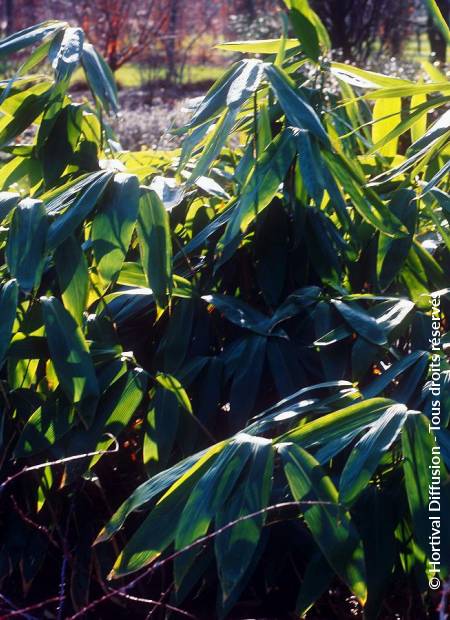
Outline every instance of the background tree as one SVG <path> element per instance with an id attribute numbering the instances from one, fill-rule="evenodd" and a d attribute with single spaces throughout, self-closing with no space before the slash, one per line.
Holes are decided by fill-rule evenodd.
<path id="1" fill-rule="evenodd" d="M 429 13 L 427 21 L 427 31 L 431 49 L 437 60 L 442 63 L 446 63 L 447 43 L 446 39 L 441 31 L 437 26 L 430 14 Z M 436 0 L 438 6 L 442 15 L 447 23 L 448 25 L 450 22 L 450 0 Z"/>
<path id="2" fill-rule="evenodd" d="M 13 4 L 13 0 L 5 0 L 4 7 L 4 25 L 5 23 L 4 29 L 7 36 L 12 33 L 14 29 L 14 25 L 13 16 L 14 12 L 13 9 L 14 5 Z"/>
<path id="3" fill-rule="evenodd" d="M 98 0 L 94 3 L 87 0 L 77 4 L 63 0 L 63 12 L 69 19 L 72 10 L 75 14 L 77 21 L 101 50 L 110 67 L 114 71 L 127 62 L 141 55 L 144 48 L 152 45 L 159 32 L 166 17 L 166 11 L 157 0 Z"/>
<path id="4" fill-rule="evenodd" d="M 414 4 L 412 0 L 397 0 L 394 11 L 392 0 L 315 0 L 314 7 L 325 23 L 329 31 L 332 42 L 333 48 L 341 50 L 345 58 L 352 59 L 366 60 L 370 54 L 374 52 L 376 44 L 381 44 L 380 51 L 387 50 L 397 55 L 401 50 L 401 45 L 406 39 L 411 27 L 411 18 L 414 11 Z"/>
<path id="5" fill-rule="evenodd" d="M 129 61 L 157 62 L 158 66 L 166 67 L 167 76 L 171 79 L 176 79 L 181 74 L 190 54 L 199 38 L 208 33 L 213 38 L 209 42 L 209 49 L 214 41 L 224 30 L 229 16 L 229 8 L 224 0 L 189 0 L 182 3 L 177 0 L 99 0 L 93 2 L 86 0 L 74 3 L 70 0 L 5 0 L 5 4 L 2 8 L 2 29 L 5 34 L 18 29 L 27 27 L 39 21 L 57 18 L 62 19 L 82 28 L 100 51 L 114 72 Z"/>

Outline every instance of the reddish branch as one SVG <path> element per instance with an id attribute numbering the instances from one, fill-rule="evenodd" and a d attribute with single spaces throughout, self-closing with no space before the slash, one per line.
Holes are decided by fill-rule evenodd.
<path id="1" fill-rule="evenodd" d="M 278 503 L 257 511 L 250 513 L 230 522 L 224 526 L 204 536 L 199 538 L 191 544 L 182 549 L 175 551 L 167 556 L 163 559 L 155 562 L 128 583 L 119 588 L 111 590 L 106 594 L 87 605 L 69 618 L 67 620 L 74 620 L 81 617 L 102 603 L 121 595 L 131 589 L 152 573 L 187 552 L 212 540 L 229 529 L 246 520 L 253 519 L 259 516 L 287 508 L 299 507 L 303 505 L 336 505 L 331 502 L 315 501 L 306 501 L 295 501 Z"/>

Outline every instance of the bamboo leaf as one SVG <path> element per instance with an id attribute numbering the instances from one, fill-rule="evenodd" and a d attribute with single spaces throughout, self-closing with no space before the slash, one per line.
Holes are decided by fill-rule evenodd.
<path id="1" fill-rule="evenodd" d="M 77 240 L 73 236 L 69 236 L 63 243 L 59 245 L 55 252 L 55 265 L 64 306 L 70 313 L 80 326 L 81 325 L 88 297 L 88 267 L 86 258 Z"/>
<path id="2" fill-rule="evenodd" d="M 121 269 L 127 254 L 137 219 L 139 204 L 139 184 L 136 176 L 123 173 L 117 173 L 104 196 L 99 209 L 92 223 L 91 234 L 92 245 L 98 270 L 105 282 L 115 281 Z"/>
<path id="3" fill-rule="evenodd" d="M 0 323 L 0 370 L 3 364 L 11 339 L 14 322 L 16 316 L 18 299 L 18 288 L 16 280 L 11 280 L 2 285 L 0 292 L 0 315 L 2 319 Z"/>
<path id="4" fill-rule="evenodd" d="M 50 50 L 49 56 L 52 61 L 52 66 L 55 72 L 56 81 L 63 81 L 69 79 L 80 60 L 83 47 L 84 37 L 83 31 L 79 28 L 66 28 L 60 43 L 56 38 Z"/>
<path id="5" fill-rule="evenodd" d="M 33 45 L 42 41 L 50 35 L 58 32 L 65 26 L 64 22 L 53 20 L 49 20 L 22 30 L 5 38 L 0 41 L 0 57 L 6 56 L 12 54 L 21 50 L 28 46 Z"/>
<path id="6" fill-rule="evenodd" d="M 332 481 L 324 472 L 317 461 L 313 457 L 300 447 L 290 444 L 282 444 L 278 448 L 282 458 L 284 470 L 292 494 L 295 500 L 300 501 L 313 502 L 313 506 L 300 506 L 307 525 L 318 546 L 330 565 L 349 587 L 363 604 L 367 597 L 367 591 L 364 561 L 364 552 L 361 541 L 352 522 L 349 514 L 342 509 L 338 502 L 338 493 Z"/>
<path id="7" fill-rule="evenodd" d="M 215 48 L 234 53 L 238 52 L 242 53 L 261 54 L 277 54 L 283 39 L 268 39 L 262 40 L 253 40 L 249 41 L 245 40 L 241 41 L 235 41 L 217 44 Z M 294 49 L 299 46 L 298 39 L 287 39 L 284 44 L 286 50 Z"/>
<path id="8" fill-rule="evenodd" d="M 16 207 L 13 216 L 6 251 L 6 260 L 9 271 L 24 291 L 28 293 L 39 286 L 45 261 L 46 239 L 48 227 L 47 215 L 43 204 L 40 200 L 24 199 Z"/>
<path id="9" fill-rule="evenodd" d="M 172 290 L 172 248 L 168 214 L 156 193 L 150 190 L 144 192 L 140 199 L 138 221 L 138 228 L 139 246 L 142 263 L 149 287 L 151 287 L 158 307 L 162 309 L 166 307 Z"/>
<path id="10" fill-rule="evenodd" d="M 350 454 L 341 475 L 339 489 L 339 498 L 346 505 L 351 505 L 368 484 L 382 456 L 391 446 L 398 436 L 407 417 L 407 407 L 403 405 L 394 405 L 387 409 L 379 419 L 374 423 L 370 429 L 357 443 Z"/>
<path id="11" fill-rule="evenodd" d="M 394 98 L 392 99 L 377 99 L 374 106 L 373 112 L 372 137 L 372 141 L 376 144 L 382 140 L 384 136 L 394 130 L 401 121 L 401 98 Z M 394 157 L 397 153 L 398 139 L 394 138 L 378 149 L 379 154 L 386 157 Z"/>
<path id="12" fill-rule="evenodd" d="M 47 245 L 50 250 L 54 250 L 82 224 L 84 220 L 95 207 L 109 184 L 113 175 L 109 172 L 104 172 L 93 180 L 87 187 L 87 188 L 73 203 L 69 203 L 66 209 L 62 214 L 57 216 L 50 226 L 48 232 Z M 59 197 L 58 204 L 61 204 L 61 197 Z M 70 191 L 72 196 L 73 187 Z"/>
<path id="13" fill-rule="evenodd" d="M 70 402 L 77 404 L 86 399 L 92 400 L 98 397 L 99 389 L 92 359 L 86 342 L 80 328 L 72 317 L 59 301 L 53 297 L 41 297 L 41 302 L 47 340 L 53 364 L 61 386 Z"/>
<path id="14" fill-rule="evenodd" d="M 310 104 L 303 98 L 300 90 L 296 90 L 294 84 L 287 74 L 281 69 L 275 66 L 270 65 L 266 65 L 265 70 L 268 80 L 276 95 L 290 123 L 295 127 L 308 130 L 327 147 L 330 148 L 330 141 L 318 116 Z"/>
<path id="15" fill-rule="evenodd" d="M 232 497 L 218 512 L 216 518 L 216 528 L 220 528 L 247 515 L 264 509 L 268 504 L 272 485 L 273 451 L 270 440 L 259 438 L 253 445 L 252 452 L 245 477 L 233 493 Z M 249 519 L 244 519 L 215 538 L 215 553 L 217 561 L 222 594 L 222 605 L 226 604 L 239 586 L 254 555 L 260 538 L 262 527 L 265 521 L 265 514 Z"/>
<path id="16" fill-rule="evenodd" d="M 114 113 L 118 111 L 118 106 L 117 91 L 113 75 L 110 68 L 107 64 L 91 44 L 84 41 L 81 57 L 81 62 L 83 66 L 89 86 L 95 98 L 100 100 L 107 112 L 111 109 Z"/>

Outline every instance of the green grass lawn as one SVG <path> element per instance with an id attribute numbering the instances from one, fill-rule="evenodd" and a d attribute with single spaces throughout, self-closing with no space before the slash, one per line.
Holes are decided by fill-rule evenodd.
<path id="1" fill-rule="evenodd" d="M 135 63 L 130 63 L 123 66 L 115 72 L 115 77 L 118 84 L 124 88 L 137 88 L 141 87 L 145 84 L 157 80 L 164 79 L 166 74 L 164 67 L 155 68 L 151 68 Z M 206 81 L 214 81 L 220 77 L 224 72 L 224 68 L 216 65 L 188 65 L 184 70 L 182 84 L 194 84 Z M 83 82 L 84 78 L 83 71 L 79 68 L 72 78 L 73 82 Z"/>
<path id="2" fill-rule="evenodd" d="M 119 85 L 124 88 L 140 88 L 145 84 L 164 79 L 166 75 L 165 67 L 149 67 L 143 64 L 137 63 L 129 63 L 116 70 L 115 77 Z M 214 81 L 220 77 L 224 72 L 224 68 L 220 66 L 204 64 L 205 65 L 187 65 L 183 73 L 181 83 L 193 85 L 206 81 Z M 430 48 L 427 34 L 423 33 L 420 38 L 420 50 L 416 36 L 409 39 L 405 45 L 402 56 L 405 60 L 418 62 L 430 59 Z M 83 71 L 77 70 L 72 78 L 74 82 L 84 81 Z"/>
<path id="3" fill-rule="evenodd" d="M 419 48 L 419 44 L 416 36 L 409 39 L 405 45 L 403 52 L 403 56 L 406 60 L 419 62 L 422 60 L 429 60 L 430 58 L 431 50 L 428 37 L 426 33 L 422 33 L 420 37 L 420 51 Z"/>

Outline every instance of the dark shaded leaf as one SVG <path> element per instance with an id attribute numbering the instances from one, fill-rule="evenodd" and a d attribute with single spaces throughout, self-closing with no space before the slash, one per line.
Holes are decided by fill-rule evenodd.
<path id="1" fill-rule="evenodd" d="M 98 384 L 92 360 L 86 342 L 79 326 L 58 300 L 53 297 L 42 297 L 41 301 L 46 333 L 50 352 L 57 376 L 64 391 L 71 403 L 77 404 L 86 399 L 94 399 L 98 397 Z"/>
<path id="2" fill-rule="evenodd" d="M 156 193 L 152 191 L 145 191 L 140 200 L 138 222 L 139 245 L 142 263 L 149 287 L 152 289 L 158 307 L 162 309 L 166 307 L 172 288 L 172 246 L 168 215 Z"/>
<path id="3" fill-rule="evenodd" d="M 48 226 L 47 216 L 44 205 L 41 201 L 28 198 L 21 201 L 16 207 L 12 220 L 6 251 L 6 260 L 9 271 L 17 280 L 20 287 L 27 293 L 38 287 L 44 266 L 46 241 Z"/>

